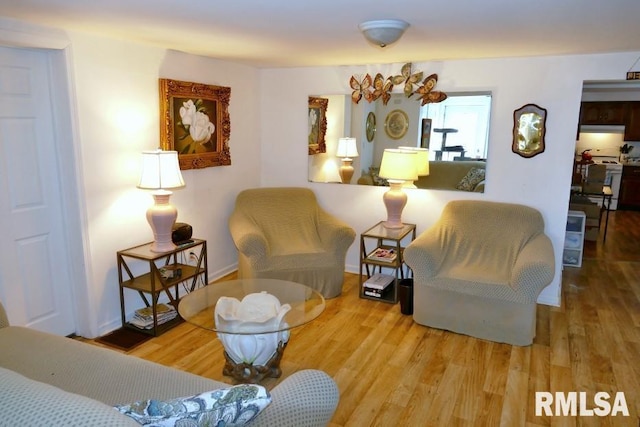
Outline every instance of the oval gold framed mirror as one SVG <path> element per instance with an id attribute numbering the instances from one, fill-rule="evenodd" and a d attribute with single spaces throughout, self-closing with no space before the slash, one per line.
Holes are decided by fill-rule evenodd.
<path id="1" fill-rule="evenodd" d="M 523 157 L 530 158 L 545 151 L 546 114 L 547 110 L 535 104 L 527 104 L 522 107 L 514 111 L 514 119 L 513 136 L 512 151 Z"/>

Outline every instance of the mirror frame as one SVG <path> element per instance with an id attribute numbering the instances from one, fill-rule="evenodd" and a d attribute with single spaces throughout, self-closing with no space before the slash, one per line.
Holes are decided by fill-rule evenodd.
<path id="1" fill-rule="evenodd" d="M 309 124 L 308 156 L 320 153 L 326 153 L 326 143 L 325 139 L 327 127 L 327 121 L 326 114 L 329 100 L 325 98 L 309 96 L 308 103 L 309 114 L 313 110 L 318 110 L 318 118 L 315 125 Z M 311 130 L 312 126 L 317 126 L 317 134 L 313 138 Z"/>
<path id="2" fill-rule="evenodd" d="M 547 114 L 547 110 L 535 104 L 527 104 L 514 111 L 514 119 L 513 134 L 512 151 L 517 154 L 525 158 L 531 158 L 545 151 L 546 116 Z M 520 139 L 525 138 L 520 132 L 520 120 L 524 114 L 534 114 L 540 117 L 541 126 L 538 132 L 540 137 L 540 141 L 537 147 L 531 150 L 521 149 L 519 143 Z"/>

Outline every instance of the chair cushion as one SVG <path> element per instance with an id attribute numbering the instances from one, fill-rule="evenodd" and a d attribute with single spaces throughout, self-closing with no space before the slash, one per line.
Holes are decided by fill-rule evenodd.
<path id="1" fill-rule="evenodd" d="M 485 169 L 477 168 L 471 168 L 467 173 L 460 181 L 456 186 L 456 189 L 467 191 L 473 191 L 480 182 L 484 181 L 485 177 Z"/>

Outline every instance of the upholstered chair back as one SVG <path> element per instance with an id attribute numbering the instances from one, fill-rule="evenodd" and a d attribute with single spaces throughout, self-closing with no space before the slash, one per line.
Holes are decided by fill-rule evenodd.
<path id="1" fill-rule="evenodd" d="M 435 229 L 437 233 L 443 254 L 444 270 L 450 271 L 454 277 L 471 279 L 475 281 L 494 281 L 497 277 L 503 282 L 508 282 L 516 259 L 521 250 L 532 238 L 544 232 L 544 220 L 537 210 L 526 206 L 514 204 L 468 200 L 451 201 L 446 205 Z"/>
<path id="2" fill-rule="evenodd" d="M 318 205 L 315 195 L 311 190 L 304 188 L 286 188 L 265 188 L 244 190 L 238 196 L 236 202 L 236 209 L 242 212 L 262 230 L 270 247 L 270 253 L 282 255 L 294 253 L 310 253 L 317 252 L 321 245 L 318 229 Z"/>

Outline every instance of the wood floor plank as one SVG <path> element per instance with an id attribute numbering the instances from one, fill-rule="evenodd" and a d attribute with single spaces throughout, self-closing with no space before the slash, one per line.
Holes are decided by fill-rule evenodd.
<path id="1" fill-rule="evenodd" d="M 324 313 L 315 321 L 293 330 L 281 364 L 282 377 L 264 379 L 263 384 L 270 389 L 300 369 L 321 369 L 333 376 L 341 393 L 341 399 L 330 426 L 529 426 L 630 426 L 637 427 L 640 410 L 640 237 L 640 212 L 617 211 L 612 213 L 606 242 L 586 242 L 582 268 L 563 269 L 561 307 L 537 306 L 537 334 L 533 346 L 518 347 L 481 340 L 419 325 L 411 317 L 400 313 L 399 306 L 359 298 L 357 275 L 346 273 L 342 296 L 327 301 Z M 214 333 L 183 323 L 159 337 L 153 338 L 134 349 L 128 354 L 232 384 L 233 380 L 222 375 L 223 357 L 221 344 Z M 629 418 L 561 417 L 535 415 L 535 396 L 538 391 L 558 392 L 587 391 L 591 400 L 595 391 L 624 392 L 630 413 Z M 221 280 L 236 278 L 233 274 Z"/>

